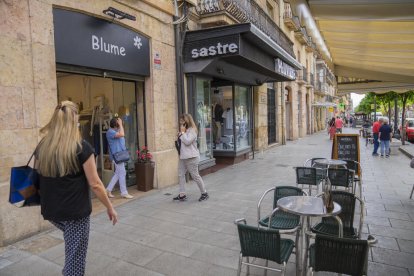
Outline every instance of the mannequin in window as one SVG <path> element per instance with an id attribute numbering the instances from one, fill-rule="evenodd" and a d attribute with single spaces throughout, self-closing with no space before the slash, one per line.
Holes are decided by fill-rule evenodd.
<path id="1" fill-rule="evenodd" d="M 90 136 L 93 136 L 95 152 L 98 156 L 100 153 L 100 127 L 103 131 L 108 129 L 108 122 L 112 116 L 110 112 L 109 108 L 106 103 L 105 95 L 101 95 L 96 97 L 95 98 L 96 104 L 93 109 L 92 114 L 90 133 L 89 132 Z M 102 135 L 103 146 L 103 150 L 104 154 L 107 154 L 108 148 L 108 144 L 105 135 Z"/>
<path id="2" fill-rule="evenodd" d="M 200 154 L 204 154 L 207 150 L 206 137 L 206 132 L 205 127 L 206 123 L 204 114 L 206 113 L 205 107 L 203 103 L 204 102 L 199 101 L 197 107 L 197 118 L 199 133 L 198 131 L 199 139 L 199 148 Z"/>
<path id="3" fill-rule="evenodd" d="M 214 126 L 216 130 L 215 140 L 215 144 L 219 144 L 220 143 L 221 135 L 221 128 L 224 121 L 222 116 L 224 111 L 222 106 L 218 103 L 215 103 L 214 106 Z"/>
<path id="4" fill-rule="evenodd" d="M 228 108 L 227 108 L 225 112 L 224 112 L 222 116 L 225 120 L 225 128 L 229 130 L 232 130 L 233 128 L 233 111 L 230 107 Z"/>

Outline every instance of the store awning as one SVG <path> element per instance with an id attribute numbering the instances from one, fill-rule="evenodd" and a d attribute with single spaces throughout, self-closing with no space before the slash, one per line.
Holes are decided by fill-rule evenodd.
<path id="1" fill-rule="evenodd" d="M 337 104 L 336 104 L 329 102 L 316 102 L 312 104 L 312 106 L 317 107 L 337 107 Z"/>
<path id="2" fill-rule="evenodd" d="M 301 65 L 283 49 L 251 23 L 245 23 L 186 32 L 183 52 L 185 73 L 197 73 L 234 81 L 251 85 L 260 85 L 267 82 L 291 81 L 296 78 L 296 69 L 302 69 Z"/>

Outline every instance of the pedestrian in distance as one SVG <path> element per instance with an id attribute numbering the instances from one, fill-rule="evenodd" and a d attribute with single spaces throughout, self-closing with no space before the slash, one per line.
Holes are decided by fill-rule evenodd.
<path id="1" fill-rule="evenodd" d="M 390 149 L 390 145 L 392 134 L 392 130 L 388 123 L 388 119 L 384 119 L 383 124 L 380 128 L 379 131 L 379 137 L 381 148 L 381 157 L 384 157 L 384 154 L 387 158 L 389 157 Z"/>
<path id="2" fill-rule="evenodd" d="M 330 140 L 333 140 L 334 136 L 336 132 L 336 130 L 335 117 L 334 117 L 330 120 L 329 124 L 329 128 Z"/>
<path id="3" fill-rule="evenodd" d="M 115 172 L 107 187 L 107 191 L 108 197 L 113 198 L 114 196 L 111 192 L 118 181 L 119 183 L 121 193 L 121 197 L 128 199 L 132 199 L 134 197 L 128 193 L 126 186 L 126 177 L 125 162 L 115 163 L 114 161 L 113 154 L 122 151 L 126 149 L 125 142 L 125 134 L 121 118 L 112 118 L 110 121 L 110 129 L 107 131 L 106 136 L 110 150 L 110 159 L 113 163 L 115 167 Z"/>
<path id="4" fill-rule="evenodd" d="M 337 117 L 335 121 L 336 132 L 338 133 L 342 133 L 343 123 L 342 119 L 338 116 Z"/>
<path id="5" fill-rule="evenodd" d="M 76 104 L 70 101 L 63 101 L 56 107 L 49 123 L 40 130 L 43 137 L 36 150 L 36 167 L 39 173 L 39 181 L 41 200 L 41 213 L 44 219 L 49 221 L 63 232 L 65 247 L 65 263 L 62 272 L 64 276 L 81 276 L 85 274 L 86 259 L 90 227 L 90 216 L 92 209 L 90 189 L 94 192 L 97 197 L 105 206 L 110 220 L 114 226 L 119 218 L 106 193 L 105 189 L 97 173 L 93 148 L 89 143 L 82 139 L 78 127 L 78 108 Z"/>
<path id="6" fill-rule="evenodd" d="M 185 185 L 186 181 L 185 176 L 187 171 L 189 172 L 192 178 L 197 184 L 201 193 L 199 201 L 203 201 L 208 199 L 209 197 L 202 178 L 199 173 L 198 165 L 200 160 L 200 154 L 197 145 L 197 135 L 198 133 L 197 128 L 191 115 L 189 114 L 182 114 L 179 119 L 180 131 L 177 136 L 181 143 L 179 150 L 179 166 L 178 170 L 179 180 L 179 195 L 173 198 L 173 200 L 180 201 L 185 201 L 187 197 L 185 190 Z"/>
<path id="7" fill-rule="evenodd" d="M 355 127 L 353 125 L 353 119 L 352 115 L 349 119 L 349 123 L 351 128 Z"/>
<path id="8" fill-rule="evenodd" d="M 377 153 L 379 146 L 379 130 L 383 123 L 383 118 L 381 118 L 379 119 L 373 123 L 372 130 L 373 135 L 374 147 L 372 155 L 374 156 L 378 156 L 378 153 Z"/>

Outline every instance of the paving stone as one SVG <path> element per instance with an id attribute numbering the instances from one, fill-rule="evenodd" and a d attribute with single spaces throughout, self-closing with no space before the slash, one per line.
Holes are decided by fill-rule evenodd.
<path id="1" fill-rule="evenodd" d="M 119 276 L 127 275 L 134 276 L 132 275 L 147 276 L 159 276 L 166 275 L 153 271 L 152 271 L 143 267 L 138 266 L 134 264 L 129 263 L 122 260 L 117 260 L 119 261 L 114 262 L 110 265 L 106 267 L 103 271 L 99 273 L 99 275 L 101 275 L 108 276 L 119 275 Z M 96 274 L 91 273 L 88 275 L 98 275 L 98 274 Z"/>
<path id="2" fill-rule="evenodd" d="M 397 276 L 409 276 L 409 273 L 407 269 L 391 265 L 382 264 L 382 263 L 373 262 L 369 262 L 368 265 L 368 275 L 383 276 L 393 275 Z"/>
<path id="3" fill-rule="evenodd" d="M 235 251 L 221 248 L 215 246 L 205 245 L 201 245 L 203 246 L 190 256 L 190 258 L 202 261 L 205 261 L 211 264 L 217 265 L 228 268 L 233 269 L 237 269 L 238 263 L 238 254 L 235 254 Z"/>
<path id="4" fill-rule="evenodd" d="M 5 276 L 14 276 L 18 275 L 33 276 L 40 276 L 38 275 L 46 276 L 50 276 L 61 275 L 62 271 L 62 267 L 54 263 L 44 259 L 37 256 L 32 255 L 22 261 L 14 263 L 5 267 L 2 269 L 0 269 L 0 275 Z"/>
<path id="5" fill-rule="evenodd" d="M 402 229 L 389 227 L 383 226 L 369 225 L 370 233 L 374 235 L 378 235 L 390 237 L 394 237 L 400 239 L 414 240 L 414 231 L 406 229 Z"/>
<path id="6" fill-rule="evenodd" d="M 414 229 L 414 221 L 399 220 L 395 219 L 390 219 L 391 226 L 394 228 L 399 228 L 410 229 L 410 230 Z"/>
<path id="7" fill-rule="evenodd" d="M 401 249 L 401 251 L 414 254 L 414 241 L 412 240 L 407 240 L 397 239 L 398 243 Z"/>
<path id="8" fill-rule="evenodd" d="M 14 263 L 6 259 L 0 258 L 0 270 L 12 264 Z"/>
<path id="9" fill-rule="evenodd" d="M 374 262 L 376 262 L 391 265 L 400 267 L 405 268 L 409 268 L 414 269 L 414 254 L 413 254 L 391 250 L 375 247 L 376 248 L 372 248 Z"/>

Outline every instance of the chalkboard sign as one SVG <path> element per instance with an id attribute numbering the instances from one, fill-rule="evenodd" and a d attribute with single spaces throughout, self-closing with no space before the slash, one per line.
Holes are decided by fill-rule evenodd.
<path id="1" fill-rule="evenodd" d="M 333 141 L 332 150 L 332 159 L 348 160 L 352 160 L 360 162 L 360 155 L 359 134 L 336 134 Z"/>

